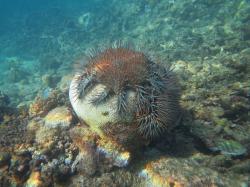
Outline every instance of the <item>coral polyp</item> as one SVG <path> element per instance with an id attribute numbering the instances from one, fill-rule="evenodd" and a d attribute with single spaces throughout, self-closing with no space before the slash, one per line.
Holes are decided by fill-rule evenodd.
<path id="1" fill-rule="evenodd" d="M 90 55 L 86 64 L 74 77 L 71 83 L 69 94 L 71 103 L 77 115 L 81 119 L 95 131 L 101 134 L 108 131 L 102 130 L 108 124 L 114 125 L 123 123 L 124 129 L 130 128 L 135 129 L 138 134 L 145 138 L 149 139 L 157 137 L 172 129 L 178 117 L 179 111 L 179 106 L 178 104 L 180 92 L 175 76 L 169 67 L 166 68 L 156 63 L 147 55 L 140 51 L 118 45 L 118 46 L 108 48 Z M 123 126 L 119 124 L 119 129 Z"/>

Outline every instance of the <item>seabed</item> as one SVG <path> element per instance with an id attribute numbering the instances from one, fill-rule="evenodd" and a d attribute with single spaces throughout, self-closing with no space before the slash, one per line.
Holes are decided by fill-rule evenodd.
<path id="1" fill-rule="evenodd" d="M 184 1 L 180 0 L 166 1 L 155 0 L 121 1 L 117 0 L 103 1 L 98 0 L 82 2 L 78 1 L 62 3 L 58 1 L 47 3 L 30 2 L 28 7 L 13 1 L 8 3 L 3 0 L 0 4 L 0 164 L 0 187 L 19 186 L 31 187 L 60 186 L 74 187 L 83 186 L 135 186 L 175 187 L 212 186 L 245 187 L 250 186 L 250 49 L 250 2 L 246 0 L 223 1 L 219 0 L 192 0 Z M 73 67 L 78 61 L 84 62 L 83 55 L 88 49 L 111 43 L 118 40 L 133 44 L 161 61 L 162 65 L 171 65 L 173 72 L 177 75 L 181 88 L 181 98 L 182 118 L 179 126 L 172 131 L 172 137 L 164 137 L 159 141 L 149 143 L 132 156 L 125 151 L 117 153 L 116 147 L 102 148 L 105 142 L 95 145 L 96 137 L 76 116 L 69 101 L 68 92 L 70 82 L 75 72 Z"/>

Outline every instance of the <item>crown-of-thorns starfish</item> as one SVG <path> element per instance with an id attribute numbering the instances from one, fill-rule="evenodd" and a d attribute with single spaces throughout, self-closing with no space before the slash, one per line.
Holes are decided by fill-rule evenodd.
<path id="1" fill-rule="evenodd" d="M 88 59 L 86 65 L 82 68 L 78 70 L 71 83 L 69 93 L 71 103 L 77 115 L 81 119 L 94 130 L 102 135 L 103 131 L 100 129 L 107 124 L 120 124 L 136 126 L 136 131 L 144 137 L 150 139 L 158 136 L 171 129 L 174 125 L 179 113 L 179 98 L 180 92 L 176 82 L 176 79 L 169 67 L 165 68 L 160 65 L 155 63 L 150 57 L 139 51 L 124 46 L 118 45 L 91 54 Z"/>

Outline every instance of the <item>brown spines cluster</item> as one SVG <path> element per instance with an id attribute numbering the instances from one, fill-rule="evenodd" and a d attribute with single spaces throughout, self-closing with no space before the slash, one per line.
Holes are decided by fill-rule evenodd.
<path id="1" fill-rule="evenodd" d="M 134 124 L 136 124 L 137 131 L 144 137 L 150 139 L 159 136 L 172 129 L 175 125 L 179 115 L 179 103 L 180 91 L 175 76 L 171 70 L 155 63 L 143 53 L 127 48 L 120 47 L 110 48 L 90 56 L 89 62 L 84 70 L 76 79 L 74 90 L 77 99 L 84 96 L 95 84 L 102 84 L 107 88 L 101 93 L 97 93 L 90 102 L 91 102 L 95 105 L 99 105 L 106 101 L 111 97 L 117 97 L 117 111 L 122 119 L 128 110 L 129 106 L 128 96 L 130 92 L 135 93 L 135 103 Z"/>
<path id="2" fill-rule="evenodd" d="M 153 138 L 163 134 L 167 131 L 172 129 L 177 123 L 176 121 L 177 121 L 179 113 L 179 89 L 175 87 L 171 87 L 171 85 L 167 83 L 172 79 L 168 79 L 166 83 L 169 87 L 165 88 L 162 92 L 157 93 L 156 91 L 150 95 L 148 95 L 148 99 L 146 101 L 143 106 L 141 106 L 142 110 L 138 110 L 137 116 L 138 128 L 140 133 L 145 137 L 149 138 Z"/>
<path id="3" fill-rule="evenodd" d="M 95 57 L 91 59 L 91 68 L 96 74 L 96 79 L 101 83 L 110 88 L 117 94 L 121 92 L 125 88 L 135 88 L 135 86 L 140 84 L 146 79 L 149 74 L 149 66 L 150 62 L 146 56 L 142 52 L 137 52 L 127 48 L 109 48 L 99 54 Z"/>

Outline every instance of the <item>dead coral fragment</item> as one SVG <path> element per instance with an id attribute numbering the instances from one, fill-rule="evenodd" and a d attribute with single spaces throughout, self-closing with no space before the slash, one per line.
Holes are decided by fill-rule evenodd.
<path id="1" fill-rule="evenodd" d="M 72 170 L 84 174 L 88 176 L 92 176 L 96 171 L 97 167 L 97 155 L 95 146 L 96 136 L 86 128 L 77 126 L 70 130 L 70 135 L 72 139 L 74 144 L 79 148 L 79 153 L 76 158 L 72 165 Z"/>
<path id="2" fill-rule="evenodd" d="M 11 157 L 11 155 L 9 153 L 5 152 L 0 152 L 0 167 L 1 167 L 5 165 L 9 164 Z"/>
<path id="3" fill-rule="evenodd" d="M 48 113 L 44 119 L 45 121 L 45 126 L 49 128 L 54 128 L 58 127 L 61 128 L 66 127 L 66 128 L 70 126 L 72 122 L 73 117 L 71 113 L 67 107 L 65 107 L 61 106 L 63 107 L 58 107 L 52 110 Z"/>

